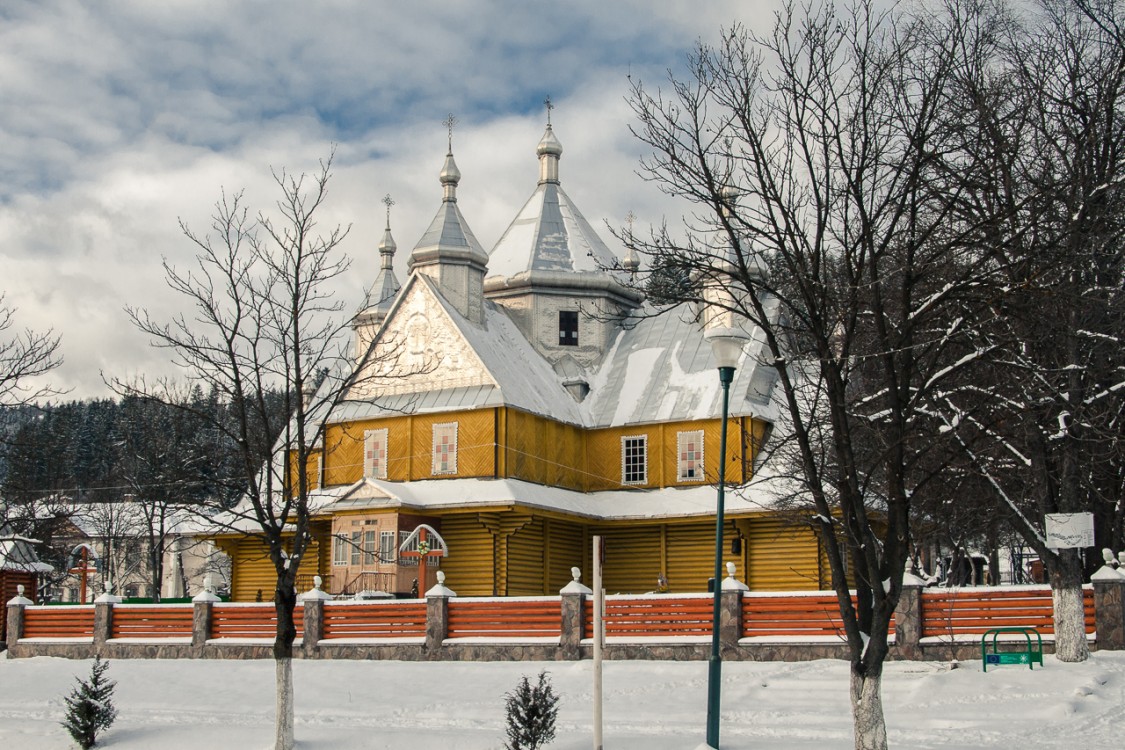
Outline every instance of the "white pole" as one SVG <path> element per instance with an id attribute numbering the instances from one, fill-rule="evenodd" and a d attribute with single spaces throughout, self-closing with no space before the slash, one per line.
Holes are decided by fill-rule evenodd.
<path id="1" fill-rule="evenodd" d="M 603 692 L 602 687 L 602 651 L 604 643 L 604 590 L 602 581 L 603 549 L 603 537 L 597 535 L 593 536 L 593 579 L 594 601 L 594 633 L 593 656 L 594 669 L 593 708 L 594 750 L 603 750 L 602 727 Z"/>

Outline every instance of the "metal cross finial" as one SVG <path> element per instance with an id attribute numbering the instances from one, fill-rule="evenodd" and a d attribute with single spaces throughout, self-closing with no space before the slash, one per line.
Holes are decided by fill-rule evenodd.
<path id="1" fill-rule="evenodd" d="M 547 124 L 551 126 L 551 112 L 554 108 L 554 106 L 549 95 L 544 99 L 544 104 L 547 110 Z"/>
<path id="2" fill-rule="evenodd" d="M 454 127 L 457 121 L 456 117 L 451 113 L 449 113 L 444 123 L 447 127 L 448 131 L 448 139 L 449 151 L 452 152 L 452 135 Z"/>
<path id="3" fill-rule="evenodd" d="M 386 215 L 387 225 L 389 229 L 389 219 L 390 209 L 395 203 L 390 194 L 388 193 L 382 200 L 386 207 Z"/>
<path id="4" fill-rule="evenodd" d="M 627 223 L 629 227 L 629 234 L 632 235 L 633 225 L 637 217 L 633 211 L 629 210 L 625 217 Z"/>

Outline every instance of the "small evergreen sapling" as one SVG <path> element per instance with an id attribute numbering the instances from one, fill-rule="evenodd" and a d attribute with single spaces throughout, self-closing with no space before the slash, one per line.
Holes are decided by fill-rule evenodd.
<path id="1" fill-rule="evenodd" d="M 507 732 L 508 741 L 505 745 L 506 750 L 537 750 L 553 740 L 555 736 L 555 724 L 558 711 L 559 697 L 555 694 L 545 671 L 540 671 L 537 686 L 532 687 L 524 675 L 514 691 L 506 694 Z"/>
<path id="2" fill-rule="evenodd" d="M 96 657 L 93 664 L 89 680 L 77 679 L 78 685 L 65 700 L 67 708 L 66 716 L 62 724 L 81 748 L 88 750 L 96 745 L 97 734 L 110 727 L 116 718 L 117 712 L 112 703 L 112 696 L 116 683 L 106 678 L 105 673 L 110 664 Z"/>

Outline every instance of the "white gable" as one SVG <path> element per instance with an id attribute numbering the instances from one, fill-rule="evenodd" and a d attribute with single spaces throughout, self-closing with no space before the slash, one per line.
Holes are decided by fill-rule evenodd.
<path id="1" fill-rule="evenodd" d="M 447 308 L 440 300 L 429 279 L 415 273 L 380 331 L 349 399 L 369 398 L 406 393 L 416 393 L 442 389 L 467 388 L 498 385 L 451 318 Z"/>

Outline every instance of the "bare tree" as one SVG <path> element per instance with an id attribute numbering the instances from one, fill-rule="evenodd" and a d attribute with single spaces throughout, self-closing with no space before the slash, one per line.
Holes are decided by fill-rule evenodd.
<path id="1" fill-rule="evenodd" d="M 0 364 L 0 406 L 25 404 L 61 393 L 48 385 L 38 385 L 30 382 L 59 366 L 63 362 L 58 352 L 59 338 L 53 331 L 37 332 L 30 329 L 9 333 L 14 326 L 16 309 L 6 304 L 4 295 L 0 294 Z"/>
<path id="2" fill-rule="evenodd" d="M 761 364 L 776 369 L 783 415 L 776 429 L 796 478 L 802 519 L 817 531 L 826 554 L 849 648 L 856 749 L 887 747 L 880 686 L 890 624 L 909 557 L 911 506 L 947 463 L 949 441 L 940 438 L 936 413 L 941 390 L 981 355 L 967 340 L 971 322 L 989 314 L 986 290 L 998 268 L 982 250 L 984 227 L 955 220 L 958 186 L 948 177 L 970 168 L 971 154 L 952 148 L 944 114 L 959 50 L 978 32 L 951 14 L 920 18 L 862 0 L 839 11 L 833 3 L 786 4 L 770 34 L 758 37 L 737 26 L 725 32 L 718 47 L 702 45 L 691 58 L 689 79 L 672 79 L 669 94 L 634 84 L 630 100 L 638 121 L 633 133 L 652 150 L 642 162 L 642 175 L 693 205 L 681 240 L 665 227 L 643 239 L 626 230 L 623 239 L 643 256 L 658 303 L 696 302 L 705 317 L 721 316 L 763 338 L 768 356 Z"/>
<path id="3" fill-rule="evenodd" d="M 145 558 L 141 552 L 146 538 L 145 521 L 140 505 L 127 499 L 78 503 L 70 507 L 70 521 L 89 538 L 89 544 L 97 553 L 97 565 L 106 593 L 120 595 L 124 592 L 127 584 L 143 579 L 146 572 Z"/>
<path id="4" fill-rule="evenodd" d="M 313 175 L 274 172 L 274 180 L 281 193 L 274 217 L 262 212 L 254 220 L 240 193 L 217 201 L 210 234 L 201 237 L 182 224 L 183 233 L 197 248 L 196 267 L 184 272 L 164 261 L 168 286 L 193 306 L 193 314 L 160 324 L 143 310 L 129 309 L 130 318 L 160 347 L 166 347 L 192 383 L 217 397 L 227 408 L 200 415 L 236 449 L 238 478 L 244 489 L 243 499 L 230 514 L 234 526 L 244 523 L 264 536 L 277 577 L 273 598 L 278 620 L 273 652 L 276 663 L 277 702 L 275 748 L 290 750 L 294 745 L 292 671 L 297 576 L 311 542 L 309 496 L 313 488 L 307 470 L 328 414 L 344 398 L 350 379 L 324 373 L 348 372 L 348 320 L 340 314 L 344 306 L 330 295 L 329 284 L 349 267 L 339 250 L 348 230 L 338 226 L 320 234 L 315 219 L 327 196 L 331 158 Z M 172 384 L 117 383 L 118 389 L 183 407 Z"/>
<path id="5" fill-rule="evenodd" d="M 120 403 L 114 446 L 116 457 L 115 470 L 123 486 L 127 487 L 143 519 L 143 524 L 138 524 L 144 542 L 150 591 L 154 601 L 160 601 L 165 575 L 165 559 L 172 553 L 179 554 L 182 543 L 176 529 L 190 512 L 193 504 L 198 511 L 207 502 L 204 465 L 215 458 L 196 437 L 207 428 L 193 411 L 205 410 L 207 406 L 198 399 L 185 398 L 177 407 L 126 397 Z"/>
<path id="6" fill-rule="evenodd" d="M 1010 19 L 996 36 L 992 54 L 975 59 L 959 72 L 962 96 L 952 99 L 949 114 L 963 126 L 964 147 L 979 154 L 980 171 L 962 175 L 966 198 L 958 208 L 969 221 L 992 215 L 990 245 L 1005 255 L 1003 293 L 996 296 L 993 315 L 979 329 L 977 346 L 990 351 L 988 370 L 971 386 L 946 392 L 947 430 L 960 444 L 985 494 L 1044 562 L 1054 594 L 1056 654 L 1063 661 L 1082 661 L 1088 654 L 1081 586 L 1085 576 L 1080 549 L 1050 549 L 1043 529 L 1047 513 L 1094 512 L 1102 544 L 1121 548 L 1122 474 L 1125 458 L 1121 416 L 1125 407 L 1125 365 L 1120 338 L 1125 327 L 1125 223 L 1120 218 L 1125 207 L 1125 48 L 1118 30 L 1122 12 L 1118 1 L 1077 3 L 1043 0 L 1019 19 Z"/>

